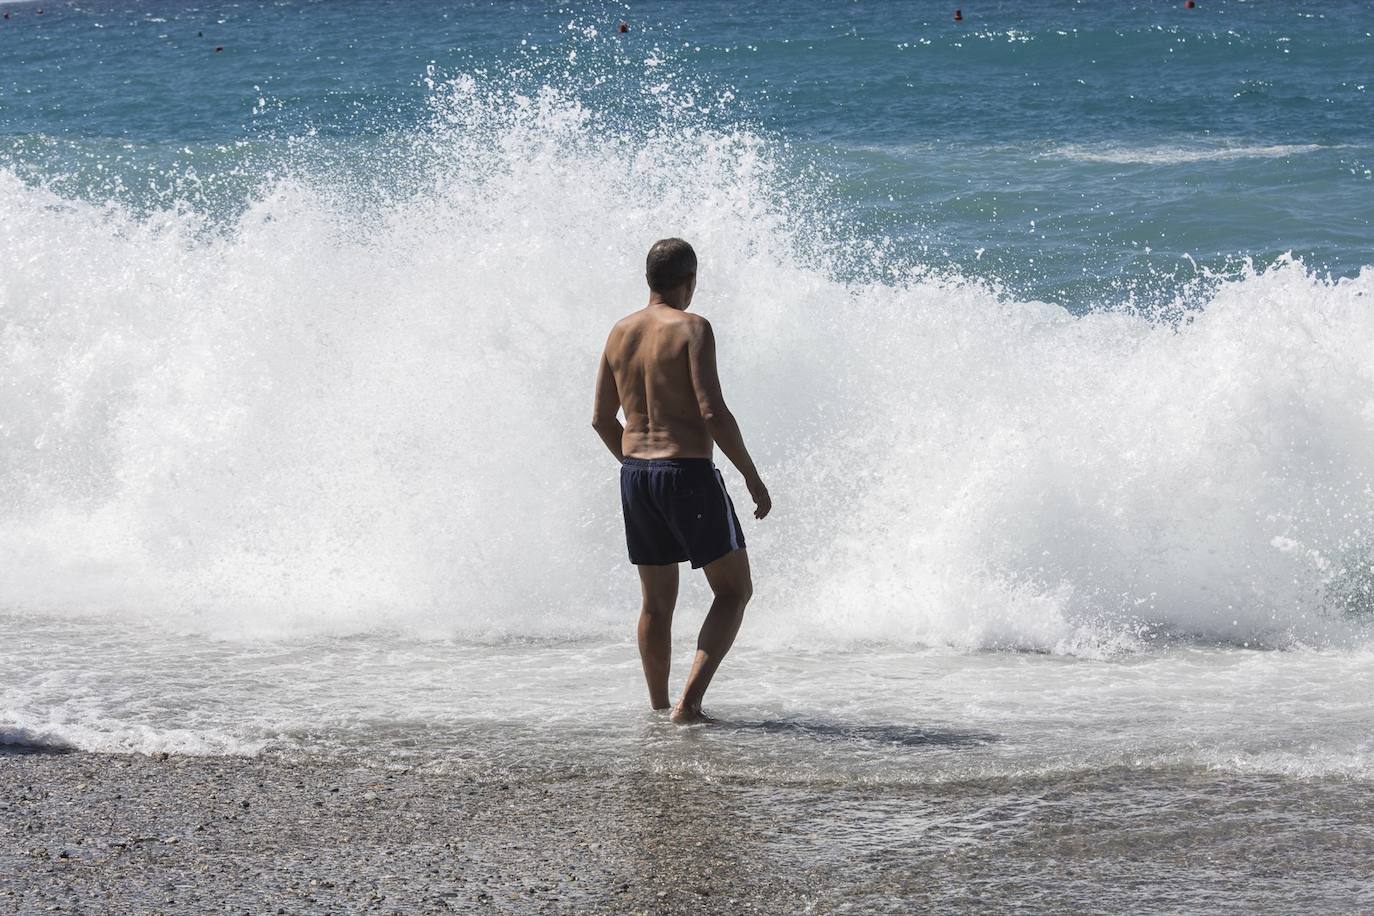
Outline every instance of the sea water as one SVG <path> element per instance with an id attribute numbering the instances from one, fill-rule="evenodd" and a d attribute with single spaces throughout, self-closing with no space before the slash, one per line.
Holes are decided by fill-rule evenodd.
<path id="1" fill-rule="evenodd" d="M 616 5 L 167 2 L 5 3 L 0 84 L 0 741 L 111 751 L 283 755 L 462 767 L 611 768 L 787 785 L 936 787 L 986 779 L 1073 784 L 1111 774 L 1277 780 L 1274 799 L 1317 785 L 1349 802 L 1374 775 L 1374 234 L 1374 11 L 1360 3 L 976 3 L 957 24 L 945 4 Z M 776 501 L 769 520 L 746 524 L 757 594 L 707 705 L 727 724 L 685 736 L 648 714 L 632 637 L 638 584 L 624 557 L 614 463 L 588 427 L 594 366 L 610 322 L 643 302 L 642 253 L 665 234 L 689 237 L 702 259 L 695 307 L 716 326 L 725 390 Z M 676 691 L 709 594 L 686 575 L 678 610 Z"/>

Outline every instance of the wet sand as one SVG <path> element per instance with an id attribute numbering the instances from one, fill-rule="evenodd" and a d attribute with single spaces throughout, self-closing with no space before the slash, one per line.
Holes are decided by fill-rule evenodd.
<path id="1" fill-rule="evenodd" d="M 0 912 L 11 913 L 436 913 L 815 913 L 1032 911 L 1235 912 L 1352 911 L 1374 907 L 1374 812 L 1368 785 L 1350 782 L 1223 778 L 1200 772 L 1114 772 L 1055 779 L 997 780 L 938 786 L 780 785 L 580 770 L 450 772 L 278 759 L 116 756 L 0 748 Z"/>

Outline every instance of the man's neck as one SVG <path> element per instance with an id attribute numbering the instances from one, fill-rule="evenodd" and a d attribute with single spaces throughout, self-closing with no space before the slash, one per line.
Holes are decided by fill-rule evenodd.
<path id="1" fill-rule="evenodd" d="M 684 297 L 676 295 L 664 295 L 656 293 L 651 293 L 647 307 L 665 307 L 680 311 L 685 310 L 686 304 L 684 301 Z"/>

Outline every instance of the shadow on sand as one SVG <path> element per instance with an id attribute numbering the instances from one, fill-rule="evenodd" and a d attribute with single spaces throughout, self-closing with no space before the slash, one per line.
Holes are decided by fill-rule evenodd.
<path id="1" fill-rule="evenodd" d="M 892 725 L 853 725 L 787 720 L 751 721 L 720 721 L 717 727 L 738 730 L 757 731 L 834 741 L 856 741 L 903 747 L 966 747 L 988 745 L 1001 739 L 995 734 L 986 732 Z"/>

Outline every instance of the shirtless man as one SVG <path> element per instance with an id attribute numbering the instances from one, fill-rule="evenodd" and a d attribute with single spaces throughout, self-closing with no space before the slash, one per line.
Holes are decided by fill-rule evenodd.
<path id="1" fill-rule="evenodd" d="M 737 633 L 753 589 L 743 534 L 720 474 L 712 462 L 714 442 L 744 477 L 759 520 L 770 512 L 771 500 L 721 394 L 712 328 L 704 318 L 686 313 L 695 290 L 697 259 L 690 245 L 679 238 L 656 241 L 646 257 L 649 304 L 619 321 L 609 335 L 597 374 L 593 427 L 622 465 L 620 486 L 630 560 L 638 569 L 643 593 L 637 640 L 653 709 L 668 709 L 671 626 L 679 585 L 678 564 L 685 560 L 703 569 L 715 597 L 700 632 L 693 666 L 671 719 L 680 723 L 711 721 L 700 709 L 703 695 Z M 624 410 L 624 427 L 616 415 Z"/>

